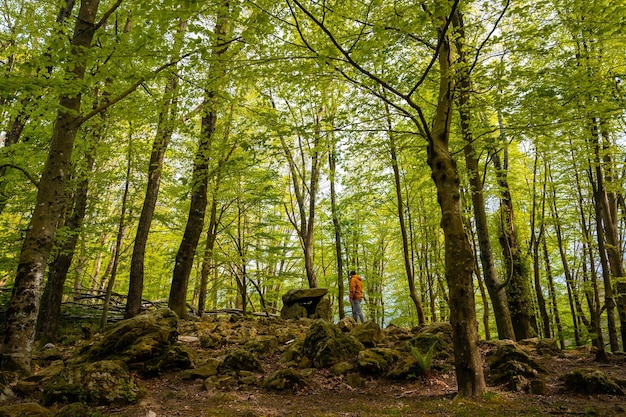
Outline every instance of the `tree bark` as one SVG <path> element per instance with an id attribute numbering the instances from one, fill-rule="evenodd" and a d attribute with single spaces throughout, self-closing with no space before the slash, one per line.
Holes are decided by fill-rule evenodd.
<path id="1" fill-rule="evenodd" d="M 330 189 L 331 213 L 333 225 L 334 235 L 335 251 L 337 270 L 338 304 L 339 316 L 340 320 L 345 317 L 344 294 L 345 293 L 344 286 L 343 260 L 342 249 L 342 240 L 341 225 L 339 219 L 339 215 L 337 207 L 337 198 L 335 186 L 337 153 L 336 146 L 336 138 L 332 134 L 328 157 L 329 161 L 329 177 Z"/>
<path id="2" fill-rule="evenodd" d="M 165 152 L 174 130 L 174 119 L 176 112 L 176 105 L 175 92 L 177 84 L 177 78 L 175 74 L 168 81 L 166 88 L 164 108 L 160 112 L 156 136 L 154 140 L 148 168 L 148 182 L 134 242 L 131 260 L 127 303 L 125 310 L 125 318 L 132 318 L 141 311 L 143 288 L 145 251 L 158 197 Z"/>
<path id="3" fill-rule="evenodd" d="M 403 199 L 401 180 L 397 152 L 396 140 L 392 132 L 391 120 L 388 105 L 385 105 L 389 143 L 389 150 L 394 179 L 394 184 L 396 199 L 397 212 L 402 242 L 404 266 L 408 284 L 410 297 L 416 309 L 418 319 L 418 323 L 421 327 L 426 324 L 426 320 L 421 300 L 415 285 L 415 274 L 410 252 L 410 245 L 405 218 L 404 197 Z"/>
<path id="4" fill-rule="evenodd" d="M 495 166 L 497 181 L 500 188 L 500 203 L 501 229 L 499 238 L 507 275 L 506 291 L 516 340 L 521 340 L 536 336 L 536 325 L 532 311 L 532 306 L 530 295 L 528 270 L 518 245 L 517 232 L 515 228 L 513 204 L 506 175 L 507 171 L 506 165 L 507 157 L 505 153 L 505 166 L 501 162 L 497 151 L 491 156 Z M 503 129 L 501 116 L 499 116 L 501 129 Z"/>
<path id="5" fill-rule="evenodd" d="M 186 319 L 188 315 L 186 304 L 188 283 L 196 250 L 204 224 L 208 190 L 210 153 L 217 121 L 217 107 L 215 100 L 218 90 L 217 85 L 211 85 L 203 102 L 206 113 L 202 118 L 201 127 L 201 137 L 196 154 L 192 176 L 191 202 L 187 221 L 183 237 L 176 256 L 171 287 L 169 296 L 168 305 L 180 318 Z M 223 63 L 220 63 L 220 59 L 227 51 L 230 44 L 226 42 L 227 28 L 227 15 L 228 3 L 225 3 L 216 17 L 215 33 L 216 37 L 212 53 L 214 59 L 209 70 L 209 79 L 216 80 L 224 75 Z"/>
<path id="6" fill-rule="evenodd" d="M 468 64 L 464 46 L 462 42 L 465 38 L 465 33 L 463 20 L 460 16 L 456 27 L 459 33 L 456 43 L 459 54 L 459 61 L 463 64 L 459 70 L 458 101 L 462 135 L 465 142 L 464 152 L 466 166 L 468 173 L 474 219 L 476 227 L 483 277 L 492 302 L 499 339 L 506 339 L 515 340 L 515 334 L 505 290 L 505 286 L 501 283 L 494 265 L 493 255 L 487 219 L 482 180 L 480 174 L 478 157 L 473 145 L 474 140 L 471 128 L 470 98 L 471 84 L 470 74 L 466 73 Z"/>
<path id="7" fill-rule="evenodd" d="M 437 188 L 437 197 L 441 210 L 441 226 L 444 232 L 446 277 L 450 295 L 450 322 L 452 326 L 455 358 L 455 365 L 459 395 L 463 397 L 479 396 L 483 393 L 486 386 L 483 373 L 482 362 L 478 349 L 478 333 L 472 277 L 475 261 L 470 243 L 464 226 L 463 215 L 460 206 L 460 182 L 455 161 L 450 154 L 448 146 L 453 100 L 453 77 L 451 73 L 452 55 L 448 35 L 443 35 L 438 57 L 440 73 L 438 100 L 436 114 L 427 148 L 427 162 L 432 172 L 431 176 Z"/>
<path id="8" fill-rule="evenodd" d="M 539 232 L 536 231 L 537 207 L 536 189 L 537 169 L 539 154 L 536 152 L 533 167 L 532 201 L 530 229 L 531 235 L 529 247 L 533 261 L 533 273 L 536 298 L 542 325 L 543 335 L 546 339 L 551 337 L 551 324 L 547 309 L 540 278 L 539 255 L 539 250 L 540 242 L 543 240 L 544 230 L 546 190 L 547 166 L 544 171 L 544 175 L 540 223 L 539 228 Z M 548 273 L 548 279 L 552 280 L 551 273 Z M 546 268 L 549 264 L 548 258 L 546 261 Z"/>
<path id="9" fill-rule="evenodd" d="M 60 95 L 59 108 L 55 122 L 48 155 L 39 184 L 36 203 L 20 254 L 14 287 L 7 311 L 7 324 L 0 363 L 3 370 L 14 370 L 22 374 L 31 374 L 31 356 L 46 264 L 51 250 L 58 223 L 64 210 L 65 198 L 65 189 L 70 166 L 70 161 L 76 135 L 81 122 L 80 113 L 81 93 Z M 78 81 L 84 79 L 88 53 L 95 31 L 95 20 L 99 4 L 99 0 L 82 1 L 80 6 L 72 40 L 72 56 L 65 70 L 69 78 Z"/>
<path id="10" fill-rule="evenodd" d="M 78 174 L 82 177 L 76 186 L 73 209 L 64 225 L 67 235 L 60 248 L 58 254 L 50 264 L 48 278 L 44 291 L 38 322 L 38 337 L 45 342 L 56 342 L 59 324 L 61 317 L 61 309 L 64 287 L 69 269 L 73 260 L 76 248 L 85 217 L 88 198 L 89 178 L 95 162 L 93 145 L 86 151 L 84 171 Z M 87 138 L 92 141 L 95 138 Z"/>

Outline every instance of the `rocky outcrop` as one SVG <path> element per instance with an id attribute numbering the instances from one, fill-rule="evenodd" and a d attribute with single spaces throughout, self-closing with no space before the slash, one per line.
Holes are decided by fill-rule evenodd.
<path id="1" fill-rule="evenodd" d="M 328 291 L 326 288 L 311 288 L 309 289 L 292 289 L 282 296 L 283 306 L 281 310 L 281 318 L 286 319 L 294 319 L 305 318 L 330 320 L 332 315 L 328 298 L 324 298 Z"/>
<path id="2" fill-rule="evenodd" d="M 310 360 L 312 365 L 317 368 L 326 368 L 349 358 L 353 358 L 364 348 L 363 344 L 355 338 L 340 331 L 334 324 L 321 320 L 316 320 L 310 328 L 305 338 L 303 345 L 303 354 Z"/>
<path id="3" fill-rule="evenodd" d="M 529 355 L 520 345 L 512 341 L 500 341 L 495 351 L 487 357 L 487 362 L 491 371 L 489 379 L 493 384 L 504 384 L 510 391 L 526 391 L 530 389 L 531 381 L 538 378 L 543 374 L 547 373 L 546 369 Z"/>
<path id="4" fill-rule="evenodd" d="M 564 383 L 566 388 L 570 391 L 585 394 L 610 394 L 623 396 L 625 394 L 623 389 L 619 386 L 615 380 L 611 378 L 605 373 L 598 369 L 590 368 L 583 368 L 575 370 L 564 375 L 560 378 Z"/>
<path id="5" fill-rule="evenodd" d="M 127 365 L 121 361 L 102 360 L 92 363 L 84 363 L 65 368 L 58 374 L 50 378 L 44 386 L 44 404 L 75 402 L 84 402 L 97 405 L 116 404 L 122 405 L 135 402 L 141 396 L 141 390 L 138 384 L 130 374 Z"/>
<path id="6" fill-rule="evenodd" d="M 114 325 L 103 334 L 101 340 L 80 350 L 76 363 L 103 360 L 119 360 L 127 364 L 130 368 L 145 374 L 157 374 L 172 363 L 170 351 L 177 341 L 178 331 L 178 318 L 172 310 L 166 308 L 144 313 L 129 319 L 121 321 Z M 191 367 L 191 356 L 186 364 L 176 361 L 175 367 Z"/>

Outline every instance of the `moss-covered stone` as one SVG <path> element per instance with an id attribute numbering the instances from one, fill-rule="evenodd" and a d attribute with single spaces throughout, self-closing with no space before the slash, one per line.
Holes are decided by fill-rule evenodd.
<path id="1" fill-rule="evenodd" d="M 566 388 L 571 391 L 586 394 L 604 394 L 625 395 L 624 391 L 618 386 L 616 382 L 605 373 L 600 370 L 591 368 L 581 368 L 563 375 L 561 379 L 565 384 Z"/>
<path id="2" fill-rule="evenodd" d="M 281 391 L 289 389 L 289 390 L 293 390 L 304 387 L 309 385 L 309 383 L 305 377 L 297 371 L 289 368 L 276 371 L 263 380 L 262 386 L 267 389 Z"/>
<path id="3" fill-rule="evenodd" d="M 51 411 L 47 409 L 36 403 L 24 403 L 20 404 L 16 404 L 8 406 L 0 406 L 0 417 L 50 417 L 53 415 Z"/>
<path id="4" fill-rule="evenodd" d="M 241 371 L 262 372 L 262 365 L 255 353 L 245 349 L 234 349 L 229 351 L 228 351 L 218 368 L 219 373 L 226 373 L 230 371 Z"/>
<path id="5" fill-rule="evenodd" d="M 244 344 L 244 348 L 251 351 L 255 353 L 260 357 L 264 357 L 271 356 L 276 350 L 278 346 L 278 340 L 275 336 L 267 335 L 258 336 Z"/>
<path id="6" fill-rule="evenodd" d="M 416 347 L 419 351 L 425 353 L 433 346 L 434 352 L 433 358 L 441 360 L 447 360 L 453 357 L 452 327 L 449 323 L 437 322 L 426 326 L 414 329 L 415 336 L 408 341 L 409 346 Z"/>
<path id="7" fill-rule="evenodd" d="M 84 363 L 67 367 L 58 374 L 48 380 L 44 387 L 44 404 L 72 402 L 82 402 L 101 405 L 116 404 L 122 405 L 136 402 L 141 395 L 142 391 L 136 381 L 130 374 L 125 362 L 105 360 L 92 363 Z"/>
<path id="8" fill-rule="evenodd" d="M 360 351 L 364 349 L 363 344 L 353 337 L 343 333 L 334 325 L 318 318 L 311 326 L 305 338 L 303 346 L 303 352 L 305 356 L 309 358 L 313 366 L 317 368 L 323 368 L 331 366 L 337 363 L 357 356 Z"/>
<path id="9" fill-rule="evenodd" d="M 400 352 L 394 349 L 384 348 L 374 348 L 361 351 L 358 355 L 358 363 L 360 368 L 365 372 L 377 375 L 382 375 L 388 372 L 400 356 Z"/>
<path id="10" fill-rule="evenodd" d="M 522 377 L 524 381 L 535 378 L 540 374 L 548 372 L 543 366 L 534 360 L 517 344 L 511 341 L 505 342 L 501 342 L 497 349 L 486 359 L 491 371 L 489 380 L 494 383 L 499 384 L 503 383 L 510 384 L 513 377 Z M 523 389 L 527 388 L 524 385 Z M 519 391 L 519 388 L 514 389 Z"/>
<path id="11" fill-rule="evenodd" d="M 382 342 L 382 332 L 380 327 L 377 323 L 372 321 L 367 322 L 358 324 L 348 333 L 358 340 L 366 347 L 374 347 Z"/>
<path id="12" fill-rule="evenodd" d="M 178 333 L 177 329 L 178 319 L 175 313 L 169 309 L 160 309 L 141 314 L 129 319 L 120 322 L 105 331 L 100 342 L 88 346 L 80 351 L 79 361 L 120 360 L 131 366 L 135 364 L 140 364 L 158 357 L 167 355 L 171 345 L 176 344 Z"/>

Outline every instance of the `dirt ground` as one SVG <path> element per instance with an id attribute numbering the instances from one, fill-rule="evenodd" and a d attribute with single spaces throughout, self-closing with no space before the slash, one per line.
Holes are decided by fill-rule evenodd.
<path id="1" fill-rule="evenodd" d="M 456 398 L 456 383 L 453 372 L 434 374 L 428 378 L 410 382 L 398 383 L 380 379 L 364 379 L 364 386 L 358 389 L 352 388 L 343 377 L 334 375 L 327 371 L 318 371 L 311 377 L 312 385 L 301 390 L 276 393 L 255 386 L 237 387 L 226 389 L 205 389 L 201 380 L 183 381 L 175 374 L 164 375 L 160 377 L 142 381 L 147 391 L 146 396 L 133 406 L 103 408 L 99 410 L 102 415 L 124 417 L 222 416 L 227 417 L 287 417 L 298 416 L 315 417 L 338 416 L 346 417 L 431 416 L 626 416 L 626 397 L 613 395 L 585 395 L 566 392 L 558 377 L 572 369 L 583 367 L 599 368 L 615 378 L 626 380 L 626 357 L 613 355 L 609 364 L 598 364 L 587 351 L 567 352 L 563 357 L 551 357 L 542 362 L 549 370 L 547 381 L 549 392 L 545 395 L 506 392 L 503 387 L 490 386 L 483 397 L 470 400 Z"/>

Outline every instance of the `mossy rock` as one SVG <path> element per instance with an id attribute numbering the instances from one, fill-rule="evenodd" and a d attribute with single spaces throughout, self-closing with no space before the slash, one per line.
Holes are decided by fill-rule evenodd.
<path id="1" fill-rule="evenodd" d="M 339 330 L 336 326 L 322 319 L 317 319 L 311 326 L 305 338 L 303 346 L 303 354 L 308 357 L 314 367 L 319 368 L 329 367 L 337 363 L 356 357 L 360 351 L 364 349 L 363 344 L 353 337 L 345 334 Z"/>
<path id="2" fill-rule="evenodd" d="M 100 342 L 86 347 L 80 351 L 78 362 L 105 360 L 121 360 L 128 364 L 142 363 L 160 356 L 167 355 L 170 346 L 176 343 L 178 334 L 177 328 L 178 318 L 172 310 L 166 308 L 157 310 L 146 312 L 129 319 L 121 321 L 105 331 Z"/>
<path id="3" fill-rule="evenodd" d="M 94 415 L 93 408 L 86 404 L 77 402 L 69 404 L 63 407 L 56 413 L 54 417 L 91 417 Z"/>
<path id="4" fill-rule="evenodd" d="M 354 337 L 358 340 L 366 347 L 374 347 L 382 342 L 382 331 L 380 327 L 377 323 L 372 321 L 367 322 L 358 324 L 351 330 L 349 334 Z"/>
<path id="5" fill-rule="evenodd" d="M 287 368 L 276 371 L 263 380 L 262 386 L 266 389 L 279 391 L 290 390 L 295 390 L 309 385 L 308 380 L 301 374 L 297 371 L 290 368 Z"/>
<path id="6" fill-rule="evenodd" d="M 51 411 L 47 409 L 36 403 L 24 403 L 20 404 L 15 404 L 8 406 L 0 406 L 0 417 L 50 417 L 53 415 Z"/>
<path id="7" fill-rule="evenodd" d="M 255 353 L 260 357 L 264 357 L 271 356 L 276 350 L 278 346 L 278 339 L 274 336 L 266 335 L 258 336 L 244 344 L 244 348 L 251 351 Z"/>
<path id="8" fill-rule="evenodd" d="M 412 354 L 405 354 L 400 357 L 398 361 L 394 363 L 390 370 L 388 372 L 386 376 L 389 378 L 396 380 L 407 380 L 414 379 L 425 371 L 421 367 L 416 357 Z"/>
<path id="9" fill-rule="evenodd" d="M 413 329 L 414 337 L 407 342 L 409 346 L 417 348 L 420 352 L 425 353 L 433 346 L 433 359 L 446 360 L 452 358 L 454 354 L 452 334 L 452 328 L 449 323 L 441 322 L 437 322 L 426 326 Z"/>
<path id="10" fill-rule="evenodd" d="M 219 359 L 213 358 L 209 358 L 205 364 L 197 368 L 185 371 L 181 373 L 181 379 L 205 379 L 209 377 L 214 376 L 218 374 L 218 369 L 221 362 Z"/>
<path id="11" fill-rule="evenodd" d="M 96 405 L 124 405 L 136 402 L 143 393 L 136 381 L 130 374 L 127 366 L 124 362 L 107 360 L 91 363 L 84 363 L 67 367 L 58 374 L 48 380 L 44 387 L 43 396 L 44 404 L 75 402 L 83 402 Z"/>
<path id="12" fill-rule="evenodd" d="M 623 396 L 625 393 L 616 382 L 605 373 L 597 369 L 591 368 L 581 368 L 568 373 L 559 378 L 564 382 L 567 389 L 574 392 L 586 394 L 611 394 Z"/>
<path id="13" fill-rule="evenodd" d="M 358 357 L 358 363 L 360 368 L 365 372 L 377 375 L 382 375 L 388 372 L 400 356 L 400 352 L 394 349 L 384 348 L 374 348 L 370 349 L 366 349 L 359 352 Z"/>
<path id="14" fill-rule="evenodd" d="M 281 357 L 280 361 L 281 363 L 296 362 L 300 361 L 304 355 L 303 350 L 304 339 L 297 339 L 286 348 Z"/>
<path id="15" fill-rule="evenodd" d="M 547 370 L 540 364 L 534 360 L 518 345 L 515 342 L 507 341 L 500 344 L 496 350 L 486 359 L 491 371 L 490 380 L 494 383 L 509 383 L 513 377 L 522 377 L 525 379 L 534 379 L 540 374 L 546 374 Z"/>
<path id="16" fill-rule="evenodd" d="M 228 351 L 218 368 L 219 373 L 226 373 L 232 371 L 241 371 L 262 372 L 262 365 L 255 353 L 248 350 L 239 348 Z"/>

